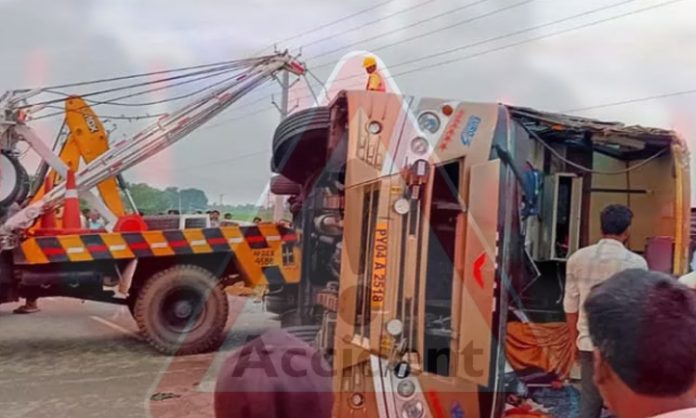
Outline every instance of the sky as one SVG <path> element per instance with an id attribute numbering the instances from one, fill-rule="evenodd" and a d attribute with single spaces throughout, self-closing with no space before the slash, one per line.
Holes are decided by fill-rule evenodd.
<path id="1" fill-rule="evenodd" d="M 70 0 L 0 0 L 0 38 L 4 39 L 0 69 L 0 91 L 50 85 L 243 58 L 273 51 L 273 45 L 300 54 L 309 69 L 324 82 L 342 55 L 357 50 L 374 51 L 394 76 L 394 82 L 404 94 L 482 102 L 502 102 L 553 111 L 568 111 L 696 89 L 696 0 L 348 0 L 256 0 L 236 1 L 132 0 L 106 1 Z M 257 202 L 270 178 L 270 145 L 279 117 L 268 96 L 278 97 L 279 87 L 272 80 L 166 151 L 123 174 L 129 182 L 147 182 L 158 187 L 202 188 L 212 202 L 230 204 Z M 677 130 L 696 148 L 695 93 L 578 111 L 579 115 Z M 141 115 L 172 111 L 186 100 L 146 107 L 94 108 L 101 115 Z M 113 142 L 148 126 L 148 120 L 107 122 Z M 61 120 L 36 121 L 36 128 L 48 144 L 54 140 Z M 138 101 L 158 100 L 190 91 L 195 85 L 139 97 Z M 533 39 L 582 25 L 587 26 L 537 40 Z M 24 162 L 31 167 L 37 160 L 28 153 Z"/>

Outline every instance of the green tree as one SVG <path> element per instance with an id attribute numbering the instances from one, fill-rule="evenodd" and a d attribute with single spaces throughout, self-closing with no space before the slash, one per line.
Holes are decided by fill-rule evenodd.
<path id="1" fill-rule="evenodd" d="M 189 188 L 180 190 L 181 199 L 182 205 L 182 210 L 189 213 L 197 211 L 205 211 L 208 206 L 208 198 L 202 190 L 194 188 Z"/>
<path id="2" fill-rule="evenodd" d="M 170 202 L 166 193 L 158 189 L 152 187 L 144 183 L 140 183 L 136 184 L 130 184 L 128 187 L 130 193 L 136 205 L 141 212 L 145 214 L 152 214 L 165 213 L 170 207 L 171 209 Z"/>

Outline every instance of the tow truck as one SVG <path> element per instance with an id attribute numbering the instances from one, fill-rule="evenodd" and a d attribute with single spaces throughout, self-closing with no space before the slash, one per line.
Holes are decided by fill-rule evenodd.
<path id="1" fill-rule="evenodd" d="M 299 278 L 297 235 L 289 228 L 271 223 L 249 226 L 212 227 L 207 216 L 141 216 L 126 210 L 118 189 L 118 177 L 126 170 L 144 161 L 190 134 L 249 92 L 281 71 L 303 74 L 303 66 L 286 52 L 262 57 L 225 63 L 220 71 L 233 69 L 236 73 L 209 87 L 207 91 L 176 111 L 159 117 L 155 123 L 129 138 L 110 144 L 102 123 L 86 101 L 79 97 L 65 98 L 66 123 L 70 131 L 64 146 L 52 150 L 31 126 L 32 115 L 45 108 L 47 102 L 31 103 L 32 98 L 42 93 L 44 89 L 10 91 L 0 97 L 0 205 L 3 214 L 0 224 L 0 303 L 12 302 L 24 297 L 60 296 L 127 305 L 146 339 L 157 350 L 170 354 L 190 354 L 213 350 L 221 343 L 228 314 L 227 298 L 224 288 L 240 281 L 250 287 L 297 282 Z M 106 229 L 99 231 L 81 229 L 72 218 L 80 214 L 68 213 L 68 200 L 76 201 L 76 194 L 107 219 Z M 42 159 L 34 181 L 40 185 L 31 193 L 27 173 L 17 156 L 18 143 L 26 143 Z M 62 223 L 53 219 L 56 211 L 62 212 Z M 80 157 L 87 163 L 79 168 Z M 96 187 L 100 196 L 91 193 Z"/>
<path id="2" fill-rule="evenodd" d="M 297 284 L 270 285 L 269 309 L 282 316 L 286 327 L 315 328 L 318 345 L 334 367 L 335 417 L 474 418 L 500 417 L 510 408 L 506 375 L 530 369 L 561 375 L 568 372 L 572 347 L 564 322 L 563 302 L 565 262 L 576 249 L 600 239 L 599 213 L 610 203 L 629 205 L 635 215 L 628 248 L 644 256 L 652 269 L 680 275 L 688 268 L 690 199 L 689 156 L 685 141 L 673 131 L 608 122 L 514 106 L 360 91 L 343 91 L 327 106 L 296 112 L 278 126 L 273 141 L 272 169 L 279 176 L 271 190 L 290 195 L 296 223 L 303 233 L 301 279 Z M 554 335 L 542 341 L 534 335 Z"/>

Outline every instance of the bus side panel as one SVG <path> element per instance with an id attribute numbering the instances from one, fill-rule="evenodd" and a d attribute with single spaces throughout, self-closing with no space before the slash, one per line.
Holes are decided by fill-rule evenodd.
<path id="1" fill-rule="evenodd" d="M 498 232 L 499 194 L 501 165 L 499 160 L 493 160 L 485 163 L 477 164 L 471 167 L 470 176 L 469 204 L 466 228 L 466 239 L 464 271 L 462 291 L 461 323 L 459 327 L 460 343 L 457 355 L 457 376 L 485 387 L 489 384 L 492 340 L 492 322 L 494 298 Z"/>

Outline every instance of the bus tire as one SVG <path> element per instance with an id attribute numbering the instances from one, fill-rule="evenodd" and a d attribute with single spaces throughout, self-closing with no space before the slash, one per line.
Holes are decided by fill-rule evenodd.
<path id="1" fill-rule="evenodd" d="M 281 174 L 293 182 L 303 184 L 310 172 L 323 164 L 322 146 L 325 149 L 330 127 L 330 109 L 326 107 L 315 107 L 299 111 L 289 116 L 279 124 L 275 131 L 272 146 L 272 157 L 271 168 L 274 173 Z"/>
<path id="2" fill-rule="evenodd" d="M 178 265 L 156 273 L 146 281 L 137 294 L 134 306 L 134 317 L 142 334 L 151 346 L 165 354 L 185 355 L 209 352 L 219 347 L 223 340 L 225 327 L 228 315 L 228 303 L 226 293 L 217 278 L 207 270 L 193 265 Z"/>

